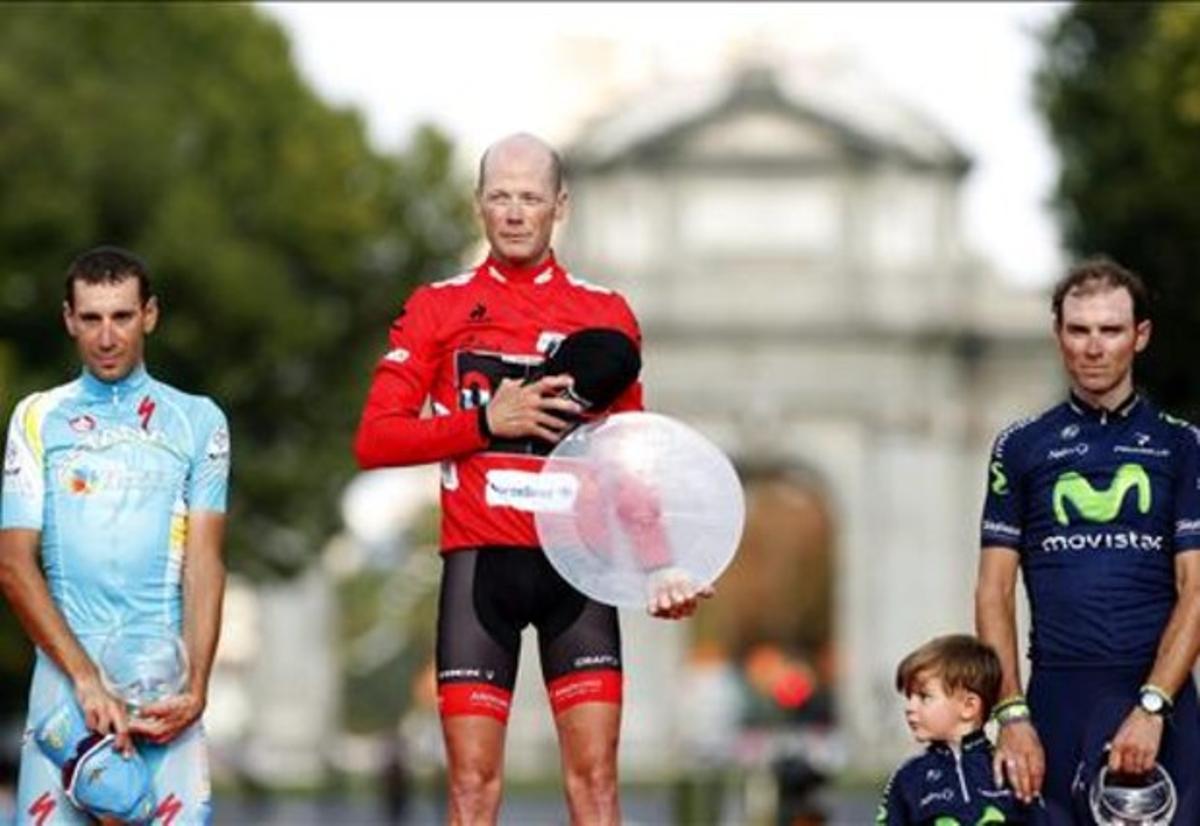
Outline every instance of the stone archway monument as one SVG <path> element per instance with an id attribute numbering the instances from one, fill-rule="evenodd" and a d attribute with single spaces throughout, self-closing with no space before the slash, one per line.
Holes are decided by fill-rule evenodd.
<path id="1" fill-rule="evenodd" d="M 883 771 L 911 748 L 892 686 L 895 663 L 905 652 L 934 634 L 971 628 L 978 520 L 989 440 L 1006 421 L 1046 405 L 1060 390 L 1044 298 L 1004 287 L 966 248 L 959 226 L 959 196 L 971 162 L 941 131 L 918 112 L 864 84 L 856 75 L 775 73 L 762 67 L 689 87 L 662 88 L 589 125 L 566 155 L 574 200 L 561 255 L 579 276 L 622 290 L 644 324 L 647 405 L 699 428 L 740 463 L 809 466 L 824 480 L 837 533 L 835 556 L 836 709 L 856 770 Z M 674 709 L 666 696 L 657 712 L 669 718 Z"/>

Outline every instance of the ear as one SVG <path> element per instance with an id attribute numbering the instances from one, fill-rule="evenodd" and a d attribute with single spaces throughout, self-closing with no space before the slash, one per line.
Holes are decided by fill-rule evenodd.
<path id="1" fill-rule="evenodd" d="M 70 303 L 64 300 L 62 307 L 63 311 L 63 317 L 64 325 L 69 335 L 73 338 L 77 337 L 77 331 L 74 317 Z"/>
<path id="2" fill-rule="evenodd" d="M 982 717 L 983 704 L 980 696 L 974 692 L 965 689 L 961 691 L 960 701 L 961 703 L 960 715 L 964 721 L 979 719 Z"/>
<path id="3" fill-rule="evenodd" d="M 1150 340 L 1152 329 L 1152 323 L 1148 318 L 1136 324 L 1135 352 L 1141 352 L 1147 347 Z"/>
<path id="4" fill-rule="evenodd" d="M 144 334 L 150 334 L 156 327 L 159 315 L 159 308 L 156 296 L 151 296 L 144 305 L 142 326 Z"/>
<path id="5" fill-rule="evenodd" d="M 559 222 L 563 220 L 567 213 L 569 197 L 566 187 L 564 186 L 555 197 L 555 207 L 554 218 L 555 222 Z"/>

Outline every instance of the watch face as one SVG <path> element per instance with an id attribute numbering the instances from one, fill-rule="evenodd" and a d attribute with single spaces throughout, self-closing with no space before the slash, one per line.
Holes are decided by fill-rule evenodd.
<path id="1" fill-rule="evenodd" d="M 1161 713 L 1164 707 L 1164 701 L 1162 697 L 1156 693 L 1147 691 L 1141 694 L 1139 704 L 1146 711 L 1153 714 Z"/>

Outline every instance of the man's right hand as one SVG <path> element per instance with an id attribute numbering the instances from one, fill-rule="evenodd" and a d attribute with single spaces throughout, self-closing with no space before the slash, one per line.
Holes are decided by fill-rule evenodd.
<path id="1" fill-rule="evenodd" d="M 584 412 L 580 405 L 562 396 L 562 391 L 571 386 L 574 380 L 568 375 L 562 374 L 542 378 L 526 385 L 516 379 L 503 379 L 485 409 L 488 427 L 493 436 L 507 439 L 537 437 L 556 444 L 571 424 L 557 413 L 574 416 Z"/>
<path id="2" fill-rule="evenodd" d="M 1037 733 L 1031 722 L 1024 721 L 1010 723 L 1000 728 L 993 762 L 994 778 L 998 787 L 1003 786 L 1005 777 L 1019 800 L 1025 803 L 1031 803 L 1036 795 L 1040 793 L 1045 771 L 1044 751 Z"/>
<path id="3" fill-rule="evenodd" d="M 86 724 L 89 729 L 101 734 L 112 733 L 116 735 L 114 746 L 118 751 L 127 756 L 133 754 L 133 746 L 128 727 L 128 719 L 124 704 L 107 692 L 98 677 L 89 677 L 75 684 L 75 694 L 84 715 Z"/>

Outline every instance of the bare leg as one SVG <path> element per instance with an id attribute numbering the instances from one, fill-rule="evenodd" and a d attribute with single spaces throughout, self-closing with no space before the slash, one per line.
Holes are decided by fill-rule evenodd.
<path id="1" fill-rule="evenodd" d="M 556 718 L 568 807 L 572 826 L 617 826 L 621 822 L 617 783 L 617 752 L 621 711 L 620 706 L 610 703 L 587 702 L 568 709 Z"/>
<path id="2" fill-rule="evenodd" d="M 482 716 L 455 716 L 442 719 L 448 762 L 449 822 L 452 826 L 490 826 L 497 822 L 502 790 L 502 769 L 505 726 L 493 718 Z"/>

